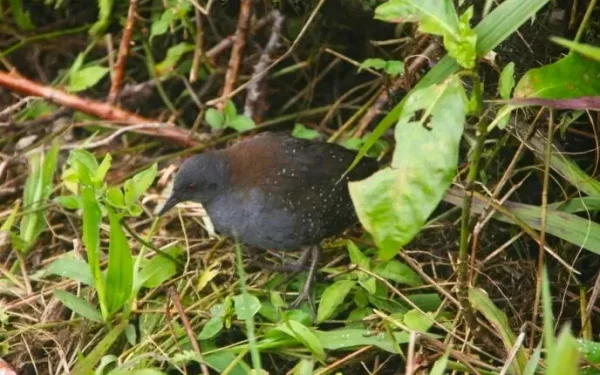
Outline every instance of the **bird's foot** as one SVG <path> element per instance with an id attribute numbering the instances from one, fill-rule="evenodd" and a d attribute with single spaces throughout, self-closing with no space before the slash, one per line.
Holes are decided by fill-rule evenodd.
<path id="1" fill-rule="evenodd" d="M 291 308 L 297 308 L 302 302 L 307 301 L 314 316 L 316 312 L 315 306 L 312 300 L 311 296 L 312 288 L 317 267 L 320 255 L 320 246 L 314 246 L 307 249 L 301 258 L 306 255 L 307 260 L 310 256 L 310 265 L 308 271 L 308 275 L 305 283 L 302 290 L 298 296 L 289 306 Z"/>

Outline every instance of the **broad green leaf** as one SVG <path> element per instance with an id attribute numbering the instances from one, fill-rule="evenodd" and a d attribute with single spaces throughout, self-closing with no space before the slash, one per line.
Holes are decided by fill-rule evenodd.
<path id="1" fill-rule="evenodd" d="M 152 23 L 151 27 L 150 40 L 156 36 L 166 33 L 171 23 L 175 18 L 174 12 L 170 7 L 164 11 L 160 17 L 155 19 Z"/>
<path id="2" fill-rule="evenodd" d="M 414 287 L 423 285 L 423 281 L 416 272 L 406 265 L 396 260 L 390 260 L 381 263 L 376 266 L 373 271 L 376 274 L 386 279 Z"/>
<path id="3" fill-rule="evenodd" d="M 144 260 L 137 276 L 136 283 L 137 284 L 134 290 L 138 290 L 140 286 L 147 288 L 151 288 L 158 287 L 177 273 L 177 264 L 170 259 L 160 254 L 156 254 L 148 261 Z M 163 251 L 176 259 L 181 254 L 182 250 L 180 246 L 174 245 Z"/>
<path id="4" fill-rule="evenodd" d="M 121 309 L 130 298 L 132 294 L 133 282 L 133 260 L 128 241 L 122 228 L 120 222 L 121 217 L 110 209 L 108 211 L 110 224 L 109 245 L 108 264 L 106 278 L 106 292 L 108 313 L 111 315 Z"/>
<path id="5" fill-rule="evenodd" d="M 82 283 L 90 286 L 94 286 L 95 282 L 88 265 L 84 260 L 65 255 L 59 258 L 50 264 L 47 269 L 48 273 L 64 277 L 81 282 Z"/>
<path id="6" fill-rule="evenodd" d="M 78 209 L 82 207 L 82 201 L 80 197 L 75 195 L 68 195 L 66 196 L 59 196 L 54 198 L 54 201 L 59 204 L 65 208 L 70 210 L 74 210 Z"/>
<path id="7" fill-rule="evenodd" d="M 513 97 L 518 98 L 534 98 L 559 99 L 574 98 L 584 96 L 596 96 L 600 95 L 600 64 L 597 62 L 573 53 L 551 64 L 529 70 L 520 80 L 515 89 Z"/>
<path id="8" fill-rule="evenodd" d="M 105 195 L 106 201 L 107 203 L 116 208 L 122 209 L 126 208 L 124 197 L 123 193 L 121 189 L 117 187 L 109 187 L 106 192 L 106 197 Z"/>
<path id="9" fill-rule="evenodd" d="M 503 69 L 500 75 L 499 82 L 499 93 L 501 98 L 506 99 L 510 99 L 512 90 L 515 84 L 514 74 L 514 70 L 515 66 L 514 62 L 509 62 Z"/>
<path id="10" fill-rule="evenodd" d="M 322 295 L 318 308 L 316 322 L 320 323 L 332 317 L 336 310 L 343 302 L 345 298 L 355 285 L 355 281 L 349 280 L 339 280 L 326 288 Z"/>
<path id="11" fill-rule="evenodd" d="M 404 74 L 405 67 L 404 69 L 404 64 L 402 61 L 394 60 L 391 60 L 387 61 L 383 69 L 388 75 L 393 76 L 397 76 L 403 74 Z"/>
<path id="12" fill-rule="evenodd" d="M 295 138 L 307 139 L 311 140 L 319 138 L 320 134 L 318 131 L 308 128 L 307 128 L 303 125 L 299 123 L 296 123 L 292 132 L 292 136 L 297 137 Z"/>
<path id="13" fill-rule="evenodd" d="M 223 320 L 219 317 L 213 317 L 206 322 L 197 338 L 200 340 L 204 340 L 211 339 L 221 331 L 223 327 Z"/>
<path id="14" fill-rule="evenodd" d="M 228 122 L 228 127 L 232 128 L 239 132 L 241 132 L 249 130 L 255 128 L 256 126 L 254 122 L 251 118 L 241 115 L 234 117 L 231 121 Z"/>
<path id="15" fill-rule="evenodd" d="M 516 338 L 512 330 L 505 313 L 496 306 L 494 304 L 485 292 L 478 288 L 470 288 L 468 294 L 469 301 L 475 310 L 479 311 L 488 321 L 494 328 L 495 332 L 499 334 L 507 351 L 514 347 Z M 518 349 L 515 357 L 516 361 L 512 363 L 511 367 L 516 374 L 521 374 L 527 363 L 527 354 L 522 347 Z"/>
<path id="16" fill-rule="evenodd" d="M 588 44 L 578 43 L 563 38 L 557 37 L 550 37 L 550 40 L 564 47 L 568 48 L 572 51 L 588 57 L 597 61 L 600 61 L 600 47 L 594 46 Z"/>
<path id="17" fill-rule="evenodd" d="M 69 91 L 74 93 L 82 91 L 92 87 L 98 83 L 109 71 L 109 68 L 97 65 L 96 66 L 92 66 L 81 69 L 74 72 L 69 76 L 69 83 L 67 87 Z"/>
<path id="18" fill-rule="evenodd" d="M 190 52 L 194 50 L 194 45 L 186 42 L 182 42 L 169 48 L 166 55 L 165 59 L 159 63 L 155 65 L 155 72 L 157 77 L 163 76 L 172 72 L 179 61 L 185 54 Z"/>
<path id="19" fill-rule="evenodd" d="M 224 113 L 214 108 L 210 108 L 206 110 L 205 116 L 205 120 L 210 127 L 214 129 L 222 129 L 225 125 L 225 117 Z"/>
<path id="20" fill-rule="evenodd" d="M 258 298 L 252 294 L 246 293 L 242 293 L 241 295 L 237 295 L 233 297 L 234 305 L 236 314 L 240 320 L 245 320 L 252 319 L 261 308 L 261 304 Z"/>
<path id="21" fill-rule="evenodd" d="M 324 361 L 325 357 L 325 352 L 321 342 L 311 329 L 294 320 L 289 320 L 273 328 L 273 330 L 281 332 L 295 339 L 303 345 L 320 361 Z"/>
<path id="22" fill-rule="evenodd" d="M 74 312 L 89 320 L 101 323 L 103 322 L 103 318 L 99 311 L 90 304 L 85 300 L 70 293 L 63 290 L 58 289 L 54 291 L 57 298 L 67 307 Z"/>
<path id="23" fill-rule="evenodd" d="M 135 327 L 133 324 L 129 324 L 126 329 L 125 332 L 126 337 L 128 342 L 131 346 L 135 346 L 138 341 L 137 338 L 137 332 Z"/>
<path id="24" fill-rule="evenodd" d="M 217 374 L 222 374 L 227 369 L 229 370 L 228 375 L 248 375 L 252 369 L 243 361 L 238 359 L 235 354 L 230 351 L 219 351 L 215 346 L 209 346 L 211 342 L 205 341 L 202 349 L 214 352 L 213 354 L 203 355 L 201 357 L 199 353 L 192 351 L 184 351 L 175 354 L 171 360 L 172 362 L 182 364 L 187 364 L 192 361 L 199 363 L 205 363 L 211 368 L 215 370 Z M 232 368 L 232 363 L 236 363 Z"/>
<path id="25" fill-rule="evenodd" d="M 362 224 L 372 235 L 380 250 L 379 255 L 382 260 L 391 259 L 401 247 L 409 242 L 419 232 L 431 213 L 438 205 L 455 176 L 458 160 L 459 143 L 464 129 L 465 111 L 464 91 L 458 78 L 454 77 L 442 85 L 432 86 L 413 91 L 406 100 L 395 130 L 396 146 L 391 167 L 379 171 L 367 179 L 349 184 L 350 192 L 357 214 Z"/>
<path id="26" fill-rule="evenodd" d="M 146 191 L 153 183 L 157 173 L 157 165 L 155 162 L 151 167 L 144 170 L 138 173 L 130 179 L 125 182 L 124 187 L 124 203 L 129 206 L 134 204 Z"/>
<path id="27" fill-rule="evenodd" d="M 376 346 L 381 349 L 394 354 L 398 354 L 395 348 L 394 342 L 401 344 L 409 343 L 409 333 L 405 332 L 394 332 L 393 337 L 387 332 L 374 332 L 366 329 L 348 328 L 342 328 L 325 331 L 315 331 L 314 333 L 323 347 L 328 350 L 333 350 L 348 349 L 372 345 Z"/>
<path id="28" fill-rule="evenodd" d="M 410 329 L 419 332 L 423 333 L 429 330 L 433 324 L 434 320 L 432 313 L 426 313 L 424 314 L 419 311 L 415 309 L 413 309 L 404 314 L 403 319 L 403 323 Z"/>
<path id="29" fill-rule="evenodd" d="M 565 326 L 562 330 L 558 338 L 552 351 L 548 352 L 546 355 L 546 368 L 545 375 L 577 375 L 579 372 L 579 353 L 577 341 L 573 336 L 569 327 Z"/>

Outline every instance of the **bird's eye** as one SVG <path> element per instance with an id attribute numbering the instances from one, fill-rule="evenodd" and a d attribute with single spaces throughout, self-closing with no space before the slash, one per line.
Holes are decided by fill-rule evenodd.
<path id="1" fill-rule="evenodd" d="M 196 183 L 192 183 L 188 184 L 186 188 L 189 190 L 191 190 L 195 188 L 196 187 Z"/>

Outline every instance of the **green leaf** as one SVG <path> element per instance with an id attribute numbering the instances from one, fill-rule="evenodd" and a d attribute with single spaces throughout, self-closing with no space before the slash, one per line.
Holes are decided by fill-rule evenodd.
<path id="1" fill-rule="evenodd" d="M 477 34 L 471 27 L 469 22 L 473 15 L 473 7 L 469 7 L 466 12 L 461 15 L 459 19 L 458 30 L 458 37 L 444 36 L 443 42 L 449 56 L 453 57 L 459 65 L 471 70 L 475 65 L 477 55 L 476 50 Z"/>
<path id="2" fill-rule="evenodd" d="M 355 285 L 355 281 L 349 280 L 341 280 L 332 284 L 326 288 L 321 297 L 321 301 L 318 307 L 316 322 L 320 323 L 330 318 L 336 310 L 343 302 L 345 298 Z"/>
<path id="3" fill-rule="evenodd" d="M 243 293 L 240 295 L 234 296 L 233 298 L 236 315 L 242 320 L 247 320 L 252 319 L 261 308 L 261 303 L 257 297 L 248 293 Z"/>
<path id="4" fill-rule="evenodd" d="M 237 115 L 237 110 L 232 100 L 227 100 L 227 101 L 224 108 L 225 122 L 229 122 L 234 119 Z"/>
<path id="5" fill-rule="evenodd" d="M 362 268 L 370 271 L 370 259 L 364 255 L 356 245 L 350 240 L 348 240 L 347 245 L 350 257 L 351 263 L 357 265 Z M 361 286 L 367 290 L 371 294 L 375 293 L 376 289 L 376 280 L 371 276 L 362 271 L 358 270 L 353 272 L 358 275 L 358 279 Z"/>
<path id="6" fill-rule="evenodd" d="M 71 257 L 73 256 L 62 256 L 50 264 L 47 269 L 48 273 L 75 280 L 90 286 L 94 286 L 95 282 L 88 265 L 84 260 Z"/>
<path id="7" fill-rule="evenodd" d="M 155 73 L 157 77 L 163 76 L 172 72 L 179 61 L 185 54 L 190 52 L 194 50 L 194 45 L 186 42 L 182 42 L 169 48 L 166 55 L 165 59 L 159 63 L 155 65 Z"/>
<path id="8" fill-rule="evenodd" d="M 413 91 L 406 100 L 395 130 L 396 146 L 391 167 L 379 171 L 367 179 L 349 184 L 350 192 L 357 214 L 362 224 L 372 235 L 380 250 L 379 257 L 384 260 L 390 259 L 419 232 L 431 213 L 438 205 L 452 181 L 456 172 L 460 139 L 462 135 L 465 121 L 465 104 L 463 87 L 456 76 L 442 84 Z"/>
<path id="9" fill-rule="evenodd" d="M 470 288 L 468 298 L 473 308 L 483 314 L 488 321 L 494 328 L 495 332 L 497 332 L 502 340 L 506 349 L 513 348 L 516 338 L 511 328 L 505 313 L 496 307 L 485 292 L 478 288 Z M 516 374 L 521 373 L 521 370 L 525 368 L 527 364 L 527 354 L 524 349 L 520 346 L 515 357 L 517 361 L 512 363 L 511 367 Z"/>
<path id="10" fill-rule="evenodd" d="M 23 196 L 23 204 L 26 211 L 21 219 L 19 236 L 25 246 L 24 250 L 29 249 L 45 228 L 46 224 L 44 217 L 45 210 L 43 208 L 47 201 L 52 191 L 53 179 L 57 164 L 59 147 L 58 142 L 54 142 L 48 153 L 36 152 L 32 153 L 29 158 L 30 169 L 30 173 L 26 181 Z"/>
<path id="11" fill-rule="evenodd" d="M 509 62 L 503 69 L 500 75 L 499 82 L 499 93 L 501 98 L 506 99 L 510 99 L 512 90 L 515 84 L 514 74 L 514 70 L 515 66 L 514 62 Z"/>
<path id="12" fill-rule="evenodd" d="M 78 209 L 82 207 L 82 202 L 80 197 L 78 196 L 73 195 L 69 195 L 67 196 L 59 196 L 54 198 L 54 201 L 58 204 L 59 204 L 65 208 L 70 210 L 74 210 Z"/>
<path id="13" fill-rule="evenodd" d="M 597 61 L 600 61 L 600 47 L 590 45 L 581 43 L 577 43 L 563 38 L 557 37 L 550 37 L 551 41 L 569 49 L 574 52 L 576 52 L 584 56 L 588 57 Z"/>
<path id="14" fill-rule="evenodd" d="M 74 72 L 69 76 L 69 83 L 67 87 L 68 91 L 75 93 L 85 90 L 94 86 L 109 72 L 109 68 L 97 65 L 81 69 Z"/>
<path id="15" fill-rule="evenodd" d="M 124 187 L 124 203 L 128 206 L 135 204 L 137 200 L 141 197 L 152 184 L 153 183 L 157 173 L 157 165 L 155 162 L 151 167 L 144 170 L 138 173 L 134 176 L 125 182 Z"/>
<path id="16" fill-rule="evenodd" d="M 163 12 L 161 16 L 153 21 L 151 26 L 150 41 L 156 36 L 166 33 L 171 23 L 175 18 L 175 13 L 170 7 Z"/>
<path id="17" fill-rule="evenodd" d="M 273 328 L 273 330 L 281 332 L 295 339 L 303 345 L 320 361 L 324 361 L 325 357 L 325 351 L 320 341 L 311 329 L 294 320 L 289 320 Z"/>
<path id="18" fill-rule="evenodd" d="M 600 77 L 600 63 L 583 57 L 575 53 L 567 56 L 552 64 L 547 65 L 529 70 L 520 80 L 515 89 L 513 97 L 518 98 L 527 98 L 532 97 L 550 99 L 561 99 L 574 98 L 584 96 L 595 96 L 600 95 L 600 80 L 591 77 Z"/>
<path id="19" fill-rule="evenodd" d="M 103 318 L 99 311 L 90 304 L 85 300 L 70 293 L 63 290 L 58 289 L 54 291 L 56 297 L 67 307 L 74 312 L 80 315 L 89 320 L 101 323 L 103 322 Z"/>
<path id="20" fill-rule="evenodd" d="M 112 160 L 112 156 L 108 153 L 107 153 L 98 168 L 95 172 L 93 179 L 93 182 L 98 186 L 102 184 L 107 173 L 110 168 Z"/>
<path id="21" fill-rule="evenodd" d="M 224 128 L 225 124 L 225 115 L 220 111 L 214 108 L 208 108 L 205 114 L 205 120 L 211 128 L 216 129 L 220 129 Z"/>
<path id="22" fill-rule="evenodd" d="M 448 364 L 449 353 L 446 353 L 434 363 L 434 364 L 429 375 L 443 375 L 446 373 L 446 369 Z"/>
<path id="23" fill-rule="evenodd" d="M 577 341 L 573 336 L 569 327 L 565 326 L 562 330 L 557 340 L 553 349 L 546 354 L 546 366 L 547 364 L 545 375 L 562 375 L 571 374 L 575 375 L 579 373 L 579 353 Z"/>
<path id="24" fill-rule="evenodd" d="M 108 203 L 112 206 L 116 208 L 122 209 L 126 208 L 124 200 L 124 196 L 122 191 L 120 188 L 116 187 L 109 187 L 106 192 L 106 202 Z"/>
<path id="25" fill-rule="evenodd" d="M 379 264 L 374 268 L 373 272 L 383 278 L 413 287 L 417 287 L 423 285 L 423 281 L 416 272 L 406 265 L 396 260 L 389 260 Z"/>
<path id="26" fill-rule="evenodd" d="M 227 125 L 231 128 L 235 129 L 236 131 L 241 132 L 249 130 L 255 128 L 256 126 L 254 122 L 251 118 L 241 115 L 239 115 L 231 120 Z"/>
<path id="27" fill-rule="evenodd" d="M 380 70 L 385 68 L 386 64 L 386 60 L 384 60 L 380 58 L 369 58 L 365 60 L 359 65 L 358 71 L 360 72 L 364 69 L 375 69 Z"/>
<path id="28" fill-rule="evenodd" d="M 600 343 L 587 340 L 583 339 L 577 339 L 579 350 L 584 359 L 592 364 L 596 365 L 600 364 Z"/>
<path id="29" fill-rule="evenodd" d="M 205 340 L 210 339 L 217 335 L 221 331 L 223 327 L 223 320 L 219 317 L 213 317 L 206 322 L 198 336 L 198 340 Z"/>
<path id="30" fill-rule="evenodd" d="M 83 359 L 80 358 L 71 371 L 70 375 L 89 375 L 93 370 L 96 364 L 112 346 L 116 340 L 120 337 L 121 333 L 125 330 L 129 323 L 127 319 L 124 319 L 117 325 L 112 328 L 108 333 L 104 335 L 100 342 L 95 346 L 93 350 L 86 355 Z"/>
<path id="31" fill-rule="evenodd" d="M 9 3 L 10 9 L 12 13 L 12 18 L 15 22 L 18 27 L 22 30 L 31 30 L 35 28 L 35 26 L 32 22 L 30 12 L 23 10 L 23 4 L 22 0 L 10 0 Z"/>
<path id="32" fill-rule="evenodd" d="M 110 24 L 110 17 L 112 9 L 114 4 L 114 0 L 97 0 L 99 9 L 99 14 L 97 22 L 89 29 L 89 34 L 93 36 L 99 36 L 104 33 L 104 32 Z"/>
<path id="33" fill-rule="evenodd" d="M 147 288 L 151 288 L 158 287 L 177 273 L 177 264 L 167 257 L 157 253 L 153 258 L 148 261 L 144 260 L 137 277 L 135 290 L 138 290 L 140 286 Z M 182 253 L 182 249 L 179 245 L 174 245 L 162 251 L 176 258 Z"/>
<path id="34" fill-rule="evenodd" d="M 297 138 L 313 140 L 319 138 L 320 135 L 318 131 L 308 128 L 307 128 L 303 125 L 299 123 L 296 123 L 292 132 L 292 136 L 296 137 Z"/>
<path id="35" fill-rule="evenodd" d="M 90 270 L 94 278 L 96 287 L 98 291 L 101 308 L 105 302 L 103 288 L 104 282 L 100 270 L 100 262 L 99 258 L 100 248 L 100 226 L 102 218 L 100 208 L 95 198 L 94 191 L 90 186 L 82 186 L 83 213 L 83 233 L 82 237 L 87 253 Z"/>
<path id="36" fill-rule="evenodd" d="M 110 225 L 108 265 L 106 279 L 107 308 L 109 316 L 121 309 L 130 298 L 132 294 L 133 282 L 133 260 L 128 242 L 124 232 L 120 224 L 120 216 L 110 209 L 108 210 Z"/>
<path id="37" fill-rule="evenodd" d="M 292 375 L 311 375 L 313 374 L 315 362 L 314 359 L 310 359 L 304 358 L 303 360 L 302 358 L 294 368 L 292 372 Z"/>
<path id="38" fill-rule="evenodd" d="M 404 64 L 402 61 L 394 60 L 390 60 L 388 61 L 387 61 L 383 69 L 388 75 L 392 76 L 396 76 L 400 75 L 404 73 Z"/>
<path id="39" fill-rule="evenodd" d="M 419 310 L 413 309 L 404 314 L 403 321 L 407 328 L 419 332 L 424 333 L 428 331 L 432 327 L 434 320 L 433 314 L 429 313 L 422 314 Z"/>
<path id="40" fill-rule="evenodd" d="M 370 330 L 365 329 L 347 328 L 342 328 L 325 331 L 316 331 L 314 332 L 321 345 L 328 350 L 333 350 L 348 349 L 373 345 L 381 349 L 394 354 L 400 354 L 395 350 L 396 344 L 404 344 L 409 342 L 409 333 L 405 332 L 395 332 L 393 336 L 386 332 L 380 332 L 376 334 Z"/>

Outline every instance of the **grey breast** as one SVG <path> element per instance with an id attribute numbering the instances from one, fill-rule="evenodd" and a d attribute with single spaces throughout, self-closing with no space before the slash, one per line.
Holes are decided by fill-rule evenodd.
<path id="1" fill-rule="evenodd" d="M 206 205 L 206 210 L 217 231 L 223 235 L 247 245 L 264 249 L 293 250 L 303 245 L 297 237 L 298 222 L 287 206 L 278 205 L 274 202 L 269 202 L 269 197 L 260 190 L 255 188 L 244 192 L 238 192 L 234 191 L 221 195 Z"/>

